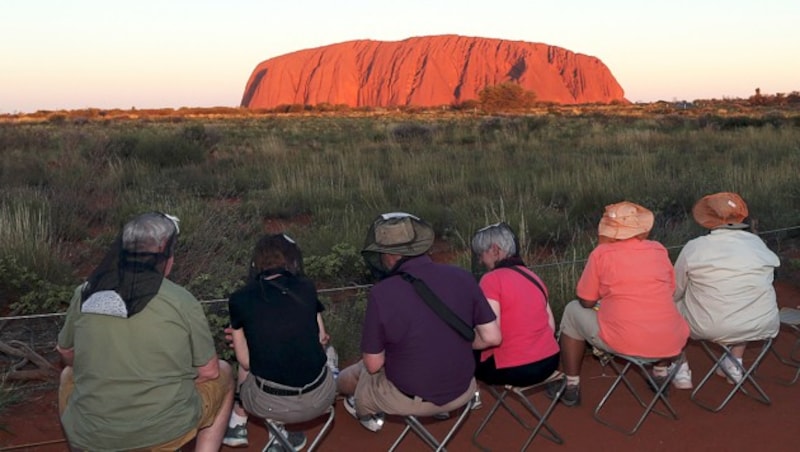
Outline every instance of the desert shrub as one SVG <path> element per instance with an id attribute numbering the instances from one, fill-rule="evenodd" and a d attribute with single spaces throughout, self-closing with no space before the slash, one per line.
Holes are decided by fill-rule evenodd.
<path id="1" fill-rule="evenodd" d="M 5 295 L 0 301 L 0 308 L 4 309 L 8 307 L 11 311 L 20 314 L 29 314 L 55 312 L 63 311 L 68 305 L 75 286 L 63 283 L 59 284 L 44 279 L 41 275 L 20 263 L 15 256 L 7 255 L 0 255 L 0 291 Z"/>
<path id="2" fill-rule="evenodd" d="M 161 168 L 179 166 L 194 163 L 202 162 L 207 156 L 207 151 L 203 145 L 193 141 L 189 141 L 179 135 L 178 136 L 155 134 L 146 134 L 139 141 L 133 151 L 133 157 L 147 164 Z"/>
<path id="3" fill-rule="evenodd" d="M 4 200 L 0 199 L 0 255 L 13 260 L 19 268 L 35 272 L 41 279 L 62 282 L 66 279 L 65 275 L 69 273 L 60 257 L 60 244 L 55 239 L 51 232 L 49 204 L 39 195 L 34 195 L 24 200 L 16 199 Z"/>
<path id="4" fill-rule="evenodd" d="M 511 82 L 508 82 L 486 87 L 478 93 L 481 107 L 484 111 L 491 112 L 521 110 L 533 107 L 535 103 L 536 96 L 534 92 L 526 90 L 516 83 Z"/>
<path id="5" fill-rule="evenodd" d="M 336 349 L 339 356 L 340 366 L 353 362 L 361 357 L 360 342 L 366 304 L 366 290 L 350 290 L 320 294 L 320 298 L 326 309 L 322 314 L 326 329 L 331 337 L 331 343 Z"/>
<path id="6" fill-rule="evenodd" d="M 388 128 L 389 135 L 391 140 L 399 144 L 407 144 L 428 145 L 432 143 L 434 138 L 434 130 L 432 126 L 427 124 L 413 123 L 402 123 L 393 125 Z"/>
<path id="7" fill-rule="evenodd" d="M 332 284 L 336 285 L 343 284 L 356 284 L 363 283 L 368 276 L 368 272 L 360 253 L 353 245 L 346 243 L 341 243 L 333 246 L 329 254 L 320 256 L 308 256 L 304 258 L 305 267 L 305 271 L 312 280 L 319 281 L 323 281 L 327 284 Z"/>
<path id="8" fill-rule="evenodd" d="M 15 384 L 9 382 L 3 377 L 0 381 L 0 416 L 5 414 L 9 407 L 19 402 L 23 399 L 23 393 L 16 388 Z M 8 431 L 5 425 L 0 424 L 0 431 Z"/>
<path id="9" fill-rule="evenodd" d="M 461 102 L 455 104 L 451 107 L 457 111 L 466 111 L 475 110 L 479 109 L 481 105 L 479 99 L 468 99 Z"/>
<path id="10" fill-rule="evenodd" d="M 48 182 L 48 173 L 46 163 L 41 157 L 27 152 L 10 151 L 0 154 L 0 183 L 4 188 L 45 186 Z"/>

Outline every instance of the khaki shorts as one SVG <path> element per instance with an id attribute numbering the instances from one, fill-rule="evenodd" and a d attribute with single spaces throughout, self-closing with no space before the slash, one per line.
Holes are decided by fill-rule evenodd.
<path id="1" fill-rule="evenodd" d="M 428 416 L 457 409 L 465 405 L 474 394 L 477 389 L 476 380 L 472 379 L 466 391 L 454 400 L 444 405 L 438 405 L 425 401 L 418 396 L 412 398 L 400 391 L 386 376 L 383 369 L 374 374 L 370 374 L 361 362 L 361 370 L 355 393 L 356 409 L 358 416 L 381 413 L 404 416 L 410 415 L 421 416 Z"/>
<path id="2" fill-rule="evenodd" d="M 217 379 L 207 381 L 195 386 L 201 399 L 201 415 L 197 425 L 179 437 L 162 444 L 141 449 L 135 451 L 160 452 L 176 451 L 195 437 L 200 429 L 206 428 L 213 424 L 215 417 L 220 411 L 233 384 L 230 374 L 222 371 Z M 59 414 L 62 415 L 67 405 L 70 396 L 74 389 L 74 383 L 72 367 L 66 367 L 63 371 L 59 388 Z"/>
<path id="3" fill-rule="evenodd" d="M 568 336 L 574 339 L 585 340 L 595 347 L 608 352 L 615 353 L 615 351 L 604 342 L 599 336 L 599 325 L 597 319 L 597 311 L 594 309 L 584 308 L 578 300 L 574 300 L 566 305 L 562 317 L 560 328 L 560 333 Z"/>
<path id="4" fill-rule="evenodd" d="M 258 385 L 258 380 L 265 382 L 270 386 L 275 388 L 297 390 L 297 388 L 287 386 L 261 379 L 249 373 L 239 389 L 242 405 L 247 412 L 257 417 L 288 424 L 303 422 L 316 418 L 326 411 L 334 402 L 336 391 L 335 381 L 326 366 L 318 377 L 323 379 L 322 383 L 316 388 L 304 394 L 287 396 L 270 394 L 262 390 Z"/>

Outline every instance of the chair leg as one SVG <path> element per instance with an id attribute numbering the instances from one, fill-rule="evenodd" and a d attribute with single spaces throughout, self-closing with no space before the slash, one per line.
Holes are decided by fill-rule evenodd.
<path id="1" fill-rule="evenodd" d="M 488 392 L 494 396 L 496 401 L 473 435 L 473 444 L 483 451 L 491 450 L 479 442 L 478 437 L 487 425 L 492 417 L 501 406 L 505 408 L 520 425 L 527 430 L 531 431 L 527 440 L 521 450 L 525 450 L 543 427 L 548 431 L 545 437 L 558 444 L 563 444 L 563 440 L 557 432 L 546 422 L 558 401 L 566 385 L 566 377 L 562 374 L 557 378 L 550 378 L 540 383 L 526 387 L 517 387 L 506 385 L 503 391 L 499 392 L 492 386 L 487 387 Z M 525 393 L 532 390 L 544 388 L 550 382 L 560 382 L 556 395 L 550 402 L 544 414 L 541 415 Z M 538 422 L 535 426 L 529 425 L 515 409 L 506 402 L 509 391 L 518 397 L 520 402 L 535 418 Z"/>
<path id="2" fill-rule="evenodd" d="M 677 419 L 677 414 L 667 398 L 665 392 L 678 370 L 678 366 L 674 367 L 662 384 L 658 385 L 646 369 L 645 364 L 653 364 L 656 360 L 649 359 L 645 360 L 621 355 L 614 355 L 627 362 L 621 369 L 612 359 L 611 366 L 619 374 L 595 409 L 594 414 L 595 419 L 602 424 L 628 435 L 633 435 L 641 426 L 648 415 L 652 412 L 662 416 Z M 624 384 L 643 409 L 643 411 L 632 428 L 628 430 L 607 420 L 600 415 L 601 411 L 620 383 Z M 648 403 L 644 402 L 638 392 L 628 379 L 626 375 L 633 364 L 642 373 L 649 387 L 654 390 L 654 394 Z M 667 412 L 658 410 L 656 406 L 659 401 L 667 408 Z"/>
<path id="3" fill-rule="evenodd" d="M 335 410 L 334 406 L 331 406 L 328 411 L 329 411 L 328 419 L 320 430 L 311 444 L 308 448 L 308 452 L 313 452 L 319 444 L 325 437 L 332 426 L 334 421 L 335 414 Z"/>
<path id="4" fill-rule="evenodd" d="M 294 448 L 283 435 L 276 423 L 270 420 L 266 420 L 266 425 L 271 435 L 270 439 L 263 448 L 261 452 L 266 452 L 273 443 L 278 442 L 284 450 L 290 451 Z M 317 434 L 311 444 L 308 448 L 308 452 L 313 452 L 324 438 L 330 429 L 332 427 L 335 415 L 335 409 L 333 405 L 327 410 L 328 416 L 327 420 L 321 429 Z"/>
<path id="5" fill-rule="evenodd" d="M 796 368 L 794 376 L 791 380 L 787 381 L 778 380 L 778 383 L 788 386 L 795 384 L 800 378 L 800 354 L 797 352 L 800 352 L 800 327 L 790 324 L 783 324 L 788 327 L 794 332 L 797 337 L 787 357 L 781 356 L 773 346 L 771 349 L 773 354 L 782 364 Z"/>
<path id="6" fill-rule="evenodd" d="M 444 438 L 439 442 L 422 424 L 416 416 L 410 415 L 404 417 L 406 426 L 390 448 L 390 452 L 394 451 L 405 438 L 409 431 L 413 431 L 432 449 L 438 452 L 445 450 L 446 445 L 458 431 L 469 415 L 473 405 L 473 401 L 471 398 L 462 409 L 459 416 Z"/>
<path id="7" fill-rule="evenodd" d="M 750 367 L 746 369 L 732 354 L 730 348 L 723 344 L 716 344 L 723 350 L 718 359 L 709 345 L 706 341 L 700 341 L 701 346 L 714 363 L 710 370 L 692 392 L 690 398 L 699 406 L 713 412 L 720 412 L 734 396 L 739 391 L 748 396 L 766 405 L 770 405 L 771 401 L 767 395 L 756 381 L 753 375 L 758 366 L 772 346 L 772 338 L 764 340 L 760 351 Z M 697 396 L 699 392 L 709 379 L 713 376 L 717 369 L 722 369 L 728 379 L 733 380 L 725 369 L 722 364 L 727 358 L 736 365 L 742 374 L 742 378 L 734 383 L 733 387 L 719 404 L 715 406 L 701 400 Z M 748 383 L 758 394 L 751 394 L 743 384 Z"/>
<path id="8" fill-rule="evenodd" d="M 269 441 L 267 442 L 261 452 L 267 452 L 271 445 L 276 442 L 281 445 L 284 450 L 290 451 L 295 448 L 289 443 L 287 438 L 283 436 L 283 434 L 278 427 L 276 423 L 270 420 L 266 420 L 266 425 L 271 435 Z"/>
<path id="9" fill-rule="evenodd" d="M 487 391 L 495 398 L 495 402 L 474 433 L 472 439 L 473 444 L 484 452 L 488 452 L 490 449 L 481 444 L 478 440 L 480 434 L 488 424 L 493 415 L 494 415 L 501 405 L 505 406 L 508 408 L 504 400 L 508 393 L 508 389 L 506 388 L 500 393 L 492 386 L 487 386 Z M 523 426 L 527 426 L 513 411 L 512 414 Z"/>
<path id="10" fill-rule="evenodd" d="M 556 394 L 550 402 L 544 413 L 540 415 L 537 410 L 524 393 L 527 388 L 517 388 L 513 391 L 519 397 L 520 401 L 538 420 L 537 425 L 533 428 L 526 441 L 522 447 L 521 451 L 525 451 L 543 427 L 547 432 L 544 436 L 557 444 L 563 444 L 563 439 L 547 422 L 548 419 L 558 402 L 566 387 L 566 375 L 561 375 L 561 380 Z M 547 382 L 536 386 L 541 386 L 555 380 L 548 380 Z"/>

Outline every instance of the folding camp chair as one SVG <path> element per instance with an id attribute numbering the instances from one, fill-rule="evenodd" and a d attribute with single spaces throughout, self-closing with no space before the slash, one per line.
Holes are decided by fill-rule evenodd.
<path id="1" fill-rule="evenodd" d="M 663 381 L 657 382 L 646 368 L 661 361 L 668 360 L 672 361 L 678 357 L 656 358 L 643 358 L 607 352 L 612 357 L 608 362 L 616 372 L 617 376 L 597 406 L 594 411 L 594 418 L 600 423 L 625 434 L 632 435 L 639 429 L 648 415 L 653 412 L 665 417 L 677 419 L 677 414 L 666 396 L 666 391 L 680 366 L 674 365 Z M 628 430 L 623 427 L 613 423 L 600 415 L 601 411 L 620 383 L 624 384 L 643 409 L 641 414 L 632 429 Z M 632 368 L 638 369 L 643 376 L 653 394 L 651 399 L 646 403 L 626 376 L 627 372 Z M 668 411 L 660 411 L 655 407 L 660 400 Z M 620 370 L 618 360 L 622 360 L 626 363 Z"/>
<path id="2" fill-rule="evenodd" d="M 796 339 L 787 356 L 780 355 L 774 347 L 771 348 L 772 352 L 781 363 L 796 368 L 793 379 L 787 382 L 778 381 L 786 385 L 791 385 L 797 382 L 800 377 L 800 309 L 786 308 L 780 308 L 780 324 L 786 327 L 795 334 Z"/>
<path id="3" fill-rule="evenodd" d="M 280 424 L 266 418 L 266 425 L 270 433 L 270 438 L 266 445 L 263 447 L 262 452 L 267 452 L 270 447 L 276 442 L 281 445 L 284 451 L 293 451 L 294 447 L 289 443 L 287 438 L 282 435 Z M 311 444 L 308 448 L 308 452 L 313 452 L 328 432 L 333 424 L 335 413 L 335 411 L 333 404 L 326 412 L 327 414 L 327 420 L 321 429 L 317 434 Z"/>
<path id="4" fill-rule="evenodd" d="M 755 359 L 750 366 L 746 367 L 738 362 L 727 345 L 703 340 L 699 341 L 706 353 L 715 363 L 692 392 L 690 398 L 698 405 L 713 412 L 719 412 L 733 397 L 739 391 L 758 401 L 767 405 L 771 405 L 771 400 L 755 380 L 754 373 L 762 359 L 766 356 L 767 352 L 771 347 L 773 339 L 769 338 L 762 340 L 762 346 Z M 734 381 L 733 387 L 719 404 L 715 406 L 699 399 L 697 395 L 718 369 L 722 371 L 730 381 Z M 727 358 L 738 367 L 742 375 L 739 381 L 735 381 L 722 364 Z M 721 353 L 717 356 L 711 348 L 715 345 L 721 349 Z M 751 393 L 743 384 L 748 383 L 756 393 Z"/>
<path id="5" fill-rule="evenodd" d="M 445 446 L 452 438 L 468 417 L 473 406 L 474 398 L 470 398 L 470 400 L 460 409 L 460 413 L 444 438 L 440 441 L 429 432 L 416 416 L 412 415 L 402 417 L 407 425 L 395 441 L 389 450 L 390 452 L 394 451 L 405 438 L 409 431 L 413 431 L 432 449 L 438 452 L 445 450 Z"/>
<path id="6" fill-rule="evenodd" d="M 487 386 L 487 391 L 495 397 L 496 401 L 473 435 L 473 443 L 482 450 L 487 451 L 491 450 L 478 442 L 478 437 L 493 416 L 502 405 L 515 419 L 520 425 L 531 432 L 520 450 L 525 451 L 542 428 L 546 429 L 545 437 L 558 444 L 563 444 L 563 440 L 557 432 L 547 424 L 547 420 L 561 396 L 566 386 L 566 376 L 560 372 L 556 372 L 544 381 L 527 387 L 519 387 L 510 385 L 498 386 Z M 546 389 L 548 384 L 556 384 L 556 391 L 543 413 L 539 412 L 529 398 L 529 394 Z M 505 398 L 511 394 L 515 395 L 523 406 L 533 415 L 537 422 L 535 426 L 531 426 L 507 403 Z M 497 389 L 502 387 L 502 393 Z"/>

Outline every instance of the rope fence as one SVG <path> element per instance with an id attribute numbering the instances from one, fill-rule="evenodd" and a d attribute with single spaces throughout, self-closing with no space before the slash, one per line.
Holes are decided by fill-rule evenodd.
<path id="1" fill-rule="evenodd" d="M 27 320 L 65 316 L 66 312 L 59 312 L 55 313 L 49 313 L 0 317 L 0 323 L 6 321 Z M 371 288 L 374 284 L 363 284 L 359 285 L 354 285 L 330 288 L 317 289 L 319 294 L 344 292 L 354 290 L 365 290 Z M 550 263 L 531 265 L 528 267 L 534 270 L 538 268 L 546 268 L 585 263 L 588 258 Z M 796 230 L 800 230 L 800 225 L 764 231 L 756 234 L 760 236 L 775 234 L 782 232 L 787 232 Z M 201 300 L 200 302 L 204 304 L 214 304 L 229 301 L 226 297 L 217 299 Z M 665 247 L 668 250 L 673 250 L 683 248 L 684 244 Z"/>

